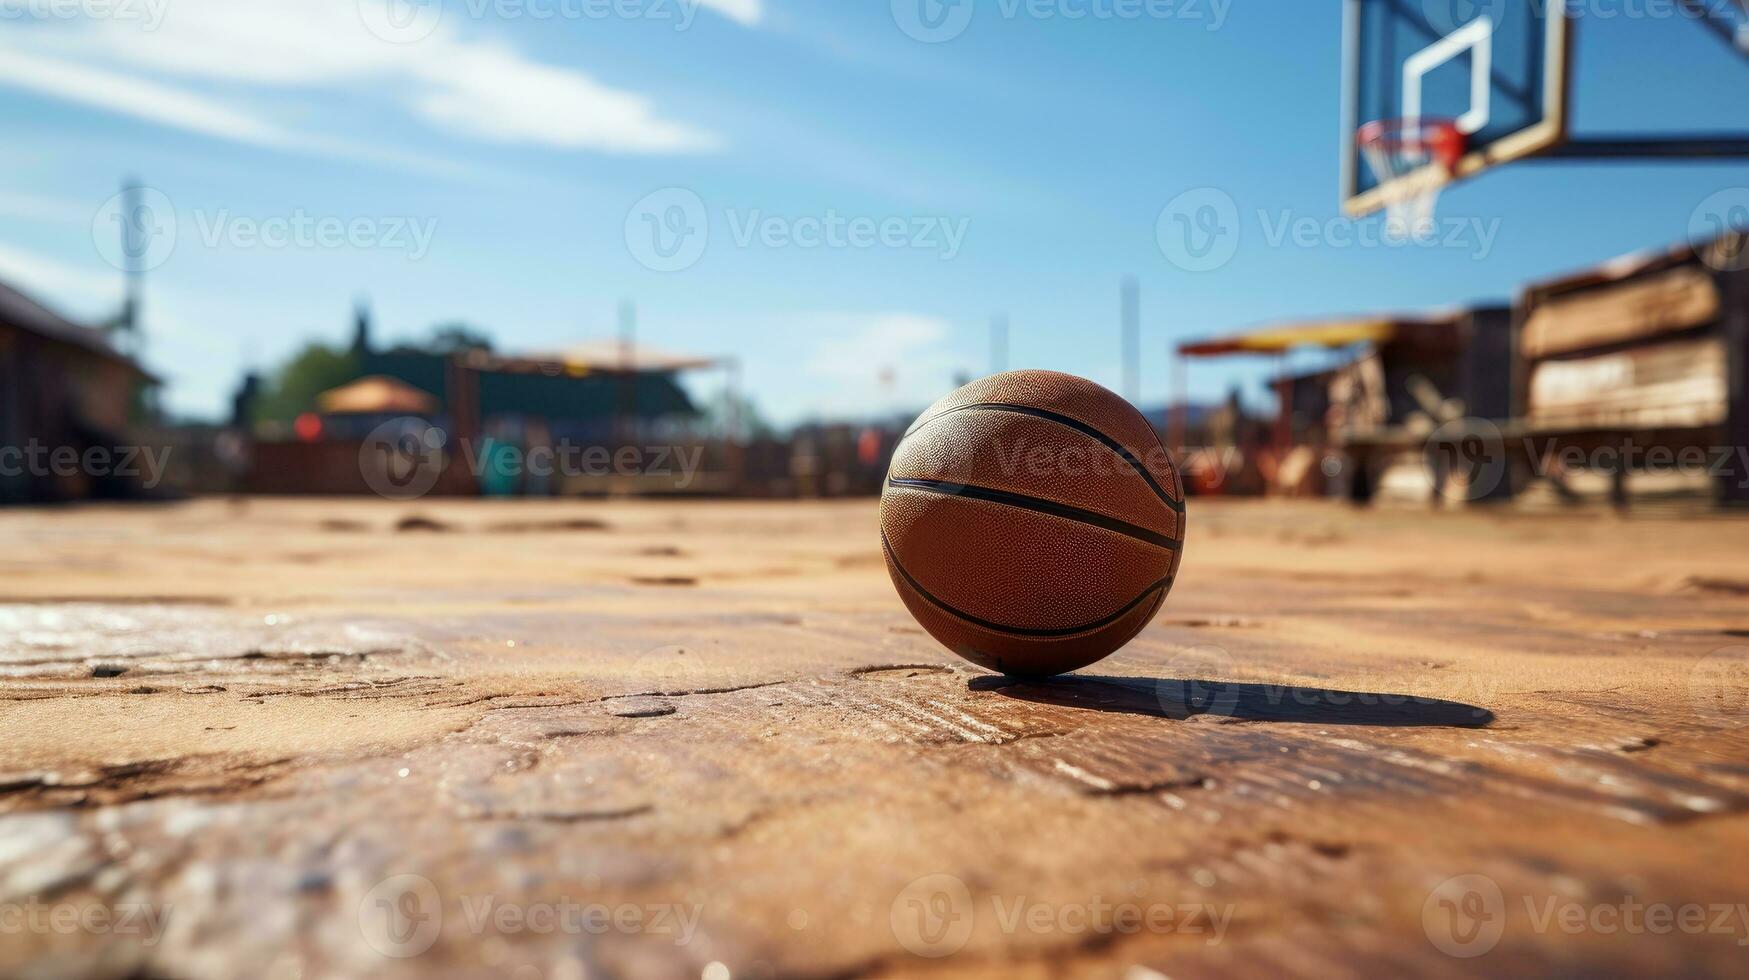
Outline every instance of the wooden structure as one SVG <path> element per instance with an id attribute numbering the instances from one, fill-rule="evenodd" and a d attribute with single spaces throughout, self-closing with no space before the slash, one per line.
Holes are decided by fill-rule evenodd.
<path id="1" fill-rule="evenodd" d="M 439 403 L 435 396 L 392 378 L 381 376 L 369 376 L 323 393 L 317 397 L 317 407 L 323 414 L 363 416 L 431 416 L 437 414 Z"/>
<path id="2" fill-rule="evenodd" d="M 124 442 L 146 389 L 155 382 L 134 360 L 115 350 L 103 332 L 68 320 L 24 294 L 0 282 L 0 448 L 9 455 L 36 447 L 44 451 L 68 450 L 82 455 L 94 449 L 112 452 Z M 13 503 L 124 497 L 137 493 L 143 479 L 119 474 L 112 475 L 61 466 L 47 468 L 13 465 L 0 472 L 0 503 Z"/>
<path id="3" fill-rule="evenodd" d="M 1705 457 L 1713 498 L 1723 504 L 1749 504 L 1749 474 L 1731 447 L 1749 446 L 1749 371 L 1744 358 L 1749 339 L 1749 261 L 1742 233 L 1656 253 L 1631 255 L 1580 273 L 1526 287 L 1518 305 L 1519 349 L 1518 398 L 1522 433 L 1531 439 L 1533 472 L 1561 482 L 1573 474 L 1560 459 L 1598 459 L 1610 482 L 1610 496 L 1618 506 L 1628 503 L 1632 475 L 1658 469 L 1646 462 L 1654 448 L 1669 458 L 1686 451 L 1691 459 Z"/>
<path id="4" fill-rule="evenodd" d="M 320 395 L 317 406 L 323 414 L 319 439 L 257 441 L 244 484 L 251 492 L 279 494 L 350 494 L 368 492 L 358 461 L 379 427 L 414 418 L 436 425 L 448 447 L 432 496 L 588 496 L 731 493 L 737 488 L 741 459 L 736 439 L 709 440 L 694 430 L 702 413 L 676 377 L 682 372 L 712 368 L 725 370 L 733 392 L 738 368 L 732 360 L 676 355 L 617 341 L 588 343 L 549 353 L 505 354 L 482 349 L 436 351 L 408 348 L 380 351 L 371 349 L 364 315 L 353 350 L 364 377 Z M 518 458 L 575 459 L 589 449 L 628 460 L 627 465 L 536 468 L 483 462 L 490 451 Z M 699 472 L 677 481 L 668 462 L 680 454 L 701 459 Z"/>
<path id="5" fill-rule="evenodd" d="M 1180 358 L 1257 354 L 1282 355 L 1294 349 L 1317 348 L 1348 354 L 1338 367 L 1273 382 L 1280 407 L 1271 451 L 1284 463 L 1277 476 L 1303 488 L 1310 463 L 1308 452 L 1326 448 L 1341 455 L 1350 498 L 1368 503 L 1381 493 L 1418 500 L 1439 499 L 1473 501 L 1498 498 L 1511 492 L 1508 481 L 1494 479 L 1486 489 L 1467 481 L 1470 467 L 1444 465 L 1439 440 L 1467 419 L 1498 427 L 1506 425 L 1511 405 L 1511 311 L 1503 306 L 1483 306 L 1446 312 L 1370 316 L 1270 326 L 1231 337 L 1182 345 Z"/>

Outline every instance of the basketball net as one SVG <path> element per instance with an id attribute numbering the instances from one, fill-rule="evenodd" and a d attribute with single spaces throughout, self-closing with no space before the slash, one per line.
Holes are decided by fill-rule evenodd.
<path id="1" fill-rule="evenodd" d="M 1465 149 L 1465 137 L 1452 119 L 1391 119 L 1372 122 L 1361 127 L 1357 134 L 1358 146 L 1380 187 L 1409 177 L 1431 164 L 1441 167 L 1447 180 L 1453 175 Z M 1425 241 L 1435 236 L 1437 203 L 1446 180 L 1429 179 L 1387 198 L 1386 209 L 1386 237 L 1393 241 Z"/>

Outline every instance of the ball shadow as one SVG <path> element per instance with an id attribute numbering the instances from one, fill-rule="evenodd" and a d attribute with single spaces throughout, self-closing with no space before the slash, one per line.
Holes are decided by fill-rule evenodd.
<path id="1" fill-rule="evenodd" d="M 1068 675 L 1046 679 L 1027 679 L 986 674 L 969 680 L 967 688 L 1041 704 L 1181 720 L 1197 715 L 1223 716 L 1245 721 L 1310 723 L 1330 725 L 1401 727 L 1484 727 L 1495 719 L 1486 708 L 1445 700 L 1400 694 L 1358 692 L 1292 686 L 1211 681 L 1087 675 Z"/>

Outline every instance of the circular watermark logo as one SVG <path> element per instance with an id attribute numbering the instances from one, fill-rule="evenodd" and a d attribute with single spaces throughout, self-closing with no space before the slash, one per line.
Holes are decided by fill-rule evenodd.
<path id="1" fill-rule="evenodd" d="M 1487 498 L 1504 483 L 1509 467 L 1504 436 L 1498 426 L 1485 419 L 1466 417 L 1445 422 L 1430 434 L 1424 446 L 1424 461 L 1434 486 L 1441 497 L 1448 500 L 1473 502 Z"/>
<path id="2" fill-rule="evenodd" d="M 410 44 L 425 40 L 436 31 L 443 17 L 443 0 L 357 0 L 358 12 L 361 20 L 372 35 L 386 42 L 394 44 Z"/>
<path id="3" fill-rule="evenodd" d="M 683 187 L 670 187 L 650 193 L 636 203 L 627 214 L 624 225 L 625 242 L 631 255 L 648 269 L 662 273 L 680 272 L 694 265 L 702 258 L 709 241 L 709 218 L 705 202 L 697 193 Z"/>
<path id="4" fill-rule="evenodd" d="M 1749 268 L 1749 187 L 1727 188 L 1712 194 L 1700 203 L 1691 215 L 1689 226 L 1689 239 L 1706 263 L 1717 271 L 1735 271 Z"/>
<path id="5" fill-rule="evenodd" d="M 974 907 L 969 888 L 959 877 L 943 873 L 919 877 L 902 889 L 892 902 L 888 918 L 895 937 L 906 950 L 920 957 L 939 958 L 949 956 L 963 949 L 969 940 L 974 926 Z"/>
<path id="6" fill-rule="evenodd" d="M 1225 192 L 1213 187 L 1203 187 L 1187 191 L 1172 199 L 1161 212 L 1156 223 L 1156 240 L 1163 254 L 1174 265 L 1189 272 L 1205 272 L 1224 267 L 1235 256 L 1240 240 L 1240 220 L 1236 201 Z"/>
<path id="7" fill-rule="evenodd" d="M 367 944 L 382 956 L 393 958 L 410 958 L 424 953 L 434 944 L 442 931 L 443 915 L 441 899 L 435 885 L 427 878 L 414 874 L 401 874 L 383 880 L 368 891 L 360 901 L 357 912 L 360 931 Z"/>
<path id="8" fill-rule="evenodd" d="M 919 42 L 933 44 L 951 41 L 965 32 L 975 12 L 975 0 L 891 0 L 891 10 L 894 21 L 905 35 Z"/>
<path id="9" fill-rule="evenodd" d="M 1704 720 L 1733 727 L 1749 726 L 1749 646 L 1736 645 L 1719 649 L 1697 662 L 1689 673 L 1689 693 L 1694 710 Z"/>
<path id="10" fill-rule="evenodd" d="M 150 271 L 163 265 L 172 255 L 177 244 L 178 222 L 175 208 L 169 197 L 159 190 L 147 187 L 118 193 L 107 200 L 96 212 L 92 225 L 93 242 L 99 254 L 107 263 L 120 270 Z"/>
<path id="11" fill-rule="evenodd" d="M 1505 931 L 1505 898 L 1498 884 L 1490 877 L 1479 874 L 1467 874 L 1446 879 L 1432 890 L 1423 904 L 1422 919 L 1424 931 L 1430 942 L 1441 952 L 1456 958 L 1473 958 L 1486 954 L 1496 946 Z"/>
<path id="12" fill-rule="evenodd" d="M 1234 660 L 1223 648 L 1211 644 L 1182 648 L 1161 667 L 1162 676 L 1156 685 L 1156 695 L 1167 716 L 1212 715 L 1219 717 L 1231 717 L 1237 713 L 1240 699 L 1240 685 L 1233 682 L 1214 679 L 1233 676 Z"/>
<path id="13" fill-rule="evenodd" d="M 1487 17 L 1492 24 L 1498 25 L 1506 22 L 1508 0 L 1423 0 L 1422 9 L 1428 24 L 1438 36 L 1443 37 L 1483 17 Z"/>
<path id="14" fill-rule="evenodd" d="M 391 420 L 378 426 L 368 434 L 359 450 L 360 471 L 367 486 L 378 495 L 391 500 L 409 500 L 422 497 L 435 487 L 445 466 L 446 432 L 421 419 L 409 417 Z"/>

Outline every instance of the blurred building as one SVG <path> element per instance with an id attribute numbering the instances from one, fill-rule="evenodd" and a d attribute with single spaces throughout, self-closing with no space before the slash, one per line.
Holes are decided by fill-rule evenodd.
<path id="1" fill-rule="evenodd" d="M 1520 298 L 1517 391 L 1524 458 L 1520 460 L 1521 475 L 1538 494 L 1569 502 L 1596 497 L 1624 507 L 1633 499 L 1687 498 L 1731 505 L 1749 504 L 1749 469 L 1741 455 L 1749 444 L 1749 235 L 1737 233 L 1700 243 L 1626 256 L 1591 269 L 1528 286 Z"/>
<path id="2" fill-rule="evenodd" d="M 1292 350 L 1319 349 L 1334 352 L 1342 361 L 1334 367 L 1293 375 L 1283 373 L 1270 384 L 1277 398 L 1277 416 L 1265 432 L 1237 433 L 1191 461 L 1193 474 L 1219 467 L 1226 492 L 1313 496 L 1341 493 L 1360 503 L 1382 496 L 1410 501 L 1491 499 L 1511 488 L 1500 480 L 1485 493 L 1473 493 L 1465 482 L 1479 460 L 1446 461 L 1438 442 L 1469 418 L 1504 426 L 1511 413 L 1512 313 L 1507 306 L 1483 306 L 1437 313 L 1354 317 L 1272 325 L 1232 336 L 1185 344 L 1178 351 L 1186 359 L 1249 355 L 1283 357 Z M 1472 445 L 1450 447 L 1472 454 Z M 1240 417 L 1236 398 L 1231 411 Z"/>
<path id="3" fill-rule="evenodd" d="M 678 378 L 686 372 L 725 368 L 733 379 L 732 362 L 669 353 L 615 340 L 581 344 L 550 353 L 505 354 L 478 345 L 448 350 L 404 346 L 385 350 L 372 345 L 368 317 L 361 312 L 351 353 L 359 377 L 319 395 L 293 427 L 291 438 L 261 438 L 253 445 L 246 487 L 258 493 L 366 493 L 370 487 L 360 468 L 360 449 L 379 432 L 414 420 L 439 430 L 447 446 L 445 470 L 430 492 L 453 495 L 526 496 L 728 492 L 736 461 L 727 442 L 708 443 L 698 430 L 704 416 Z M 599 447 L 616 453 L 611 473 L 596 467 L 575 467 L 564 472 L 535 472 L 519 463 L 547 451 Z M 706 452 L 701 472 L 676 481 L 669 464 L 680 451 Z M 623 453 L 638 453 L 640 462 L 622 465 Z"/>
<path id="4" fill-rule="evenodd" d="M 436 399 L 436 414 L 456 422 L 489 427 L 542 424 L 553 437 L 602 442 L 697 418 L 700 412 L 677 379 L 681 372 L 718 367 L 715 359 L 678 355 L 611 341 L 581 344 L 558 352 L 506 355 L 480 349 L 448 354 L 408 348 L 385 351 L 364 350 L 360 363 L 361 375 L 397 382 Z"/>
<path id="5" fill-rule="evenodd" d="M 68 320 L 10 286 L 0 282 L 0 503 L 49 502 L 87 499 L 123 499 L 139 495 L 143 481 L 137 466 L 116 465 L 114 457 L 126 451 L 131 427 L 155 382 L 133 359 L 116 350 L 103 331 Z M 109 464 L 92 467 L 84 462 L 92 451 L 102 451 Z M 79 465 L 62 465 L 70 453 L 77 453 Z M 49 455 L 60 452 L 60 463 Z"/>

